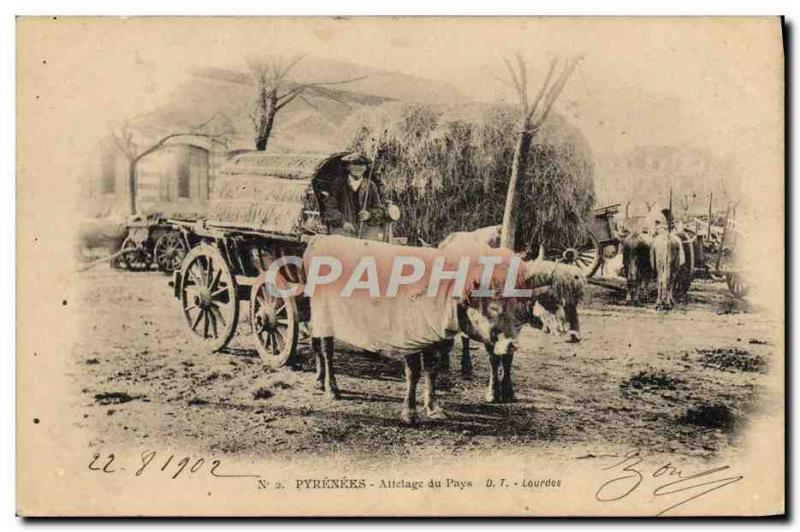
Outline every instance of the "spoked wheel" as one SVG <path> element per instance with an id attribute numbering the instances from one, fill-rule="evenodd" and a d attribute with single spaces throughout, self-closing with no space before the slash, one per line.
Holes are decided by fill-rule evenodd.
<path id="1" fill-rule="evenodd" d="M 578 267 L 585 277 L 590 277 L 596 272 L 600 265 L 601 259 L 601 250 L 599 242 L 593 234 L 587 232 L 587 236 L 582 245 L 556 249 L 554 254 L 550 254 L 556 262 L 574 265 Z"/>
<path id="2" fill-rule="evenodd" d="M 160 271 L 169 274 L 180 268 L 181 263 L 188 250 L 185 242 L 181 234 L 176 231 L 170 231 L 161 236 L 156 243 L 154 250 L 154 255 L 156 264 Z"/>
<path id="3" fill-rule="evenodd" d="M 126 269 L 133 271 L 145 271 L 149 269 L 152 259 L 149 252 L 145 249 L 143 245 L 135 242 L 131 238 L 126 238 L 122 246 L 121 262 Z"/>
<path id="4" fill-rule="evenodd" d="M 746 297 L 749 291 L 749 286 L 743 276 L 737 273 L 731 273 L 725 273 L 726 282 L 730 291 L 735 297 L 740 298 Z"/>
<path id="5" fill-rule="evenodd" d="M 198 337 L 209 350 L 217 351 L 226 346 L 233 336 L 238 322 L 239 304 L 237 297 L 237 286 L 230 269 L 219 252 L 210 246 L 202 245 L 193 249 L 186 257 L 181 267 L 180 288 L 182 311 L 192 333 Z"/>
<path id="6" fill-rule="evenodd" d="M 269 285 L 262 275 L 254 285 L 251 291 L 250 306 L 250 314 L 254 343 L 264 365 L 271 367 L 281 367 L 286 365 L 295 354 L 299 333 L 296 307 L 293 298 L 289 297 L 285 298 L 271 292 Z"/>

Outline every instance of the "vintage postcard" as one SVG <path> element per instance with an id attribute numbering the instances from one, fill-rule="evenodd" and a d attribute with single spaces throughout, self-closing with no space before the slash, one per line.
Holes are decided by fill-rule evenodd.
<path id="1" fill-rule="evenodd" d="M 785 512 L 784 45 L 781 18 L 160 18 L 53 17 L 17 19 L 17 512 L 26 516 L 778 516 Z"/>

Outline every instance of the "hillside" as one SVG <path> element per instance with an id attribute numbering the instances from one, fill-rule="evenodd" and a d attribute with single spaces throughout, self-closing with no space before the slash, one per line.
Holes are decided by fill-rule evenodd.
<path id="1" fill-rule="evenodd" d="M 340 61 L 306 58 L 295 67 L 291 81 L 300 83 L 341 80 L 367 76 L 352 83 L 336 86 L 333 91 L 347 103 L 343 104 L 324 98 L 309 98 L 313 107 L 297 98 L 277 115 L 269 148 L 277 150 L 324 150 L 341 148 L 341 140 L 336 137 L 337 130 L 356 109 L 368 106 L 378 106 L 390 101 L 398 101 L 431 104 L 466 102 L 466 98 L 451 85 L 400 73 L 387 71 Z M 194 72 L 192 77 L 177 86 L 168 100 L 154 111 L 136 118 L 138 123 L 166 130 L 185 129 L 195 127 L 216 115 L 214 126 L 224 121 L 225 128 L 232 130 L 232 148 L 252 148 L 253 125 L 250 117 L 253 107 L 254 90 L 247 73 L 223 69 L 209 68 Z"/>

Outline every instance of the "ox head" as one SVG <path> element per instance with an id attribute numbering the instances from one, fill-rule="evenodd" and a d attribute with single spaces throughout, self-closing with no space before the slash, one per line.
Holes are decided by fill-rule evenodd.
<path id="1" fill-rule="evenodd" d="M 518 302 L 501 298 L 490 298 L 476 303 L 470 303 L 459 305 L 459 324 L 461 331 L 473 340 L 483 343 L 492 354 L 499 355 L 513 354 L 517 348 L 517 340 L 521 327 L 525 324 L 524 313 Z"/>
<path id="2" fill-rule="evenodd" d="M 485 344 L 491 353 L 498 355 L 512 354 L 517 349 L 517 338 L 522 327 L 527 324 L 553 334 L 566 334 L 568 342 L 577 342 L 581 339 L 577 306 L 582 297 L 586 279 L 576 267 L 543 260 L 541 253 L 537 260 L 524 262 L 519 276 L 520 288 L 532 288 L 533 296 L 527 299 L 495 297 L 463 302 L 459 307 L 459 324 L 462 331 L 472 339 Z"/>
<path id="3" fill-rule="evenodd" d="M 529 304 L 529 324 L 546 332 L 559 335 L 566 334 L 568 342 L 579 342 L 581 338 L 577 306 L 582 298 L 585 287 L 585 279 L 578 267 L 544 260 L 541 249 L 537 260 L 525 262 L 525 284 L 534 291 Z"/>

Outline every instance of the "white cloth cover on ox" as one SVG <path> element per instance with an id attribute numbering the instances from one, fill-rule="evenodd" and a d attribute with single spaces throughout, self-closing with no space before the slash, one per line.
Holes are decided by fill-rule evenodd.
<path id="1" fill-rule="evenodd" d="M 436 343 L 453 337 L 458 332 L 457 305 L 453 295 L 454 280 L 443 279 L 434 297 L 426 297 L 431 272 L 436 258 L 444 256 L 444 271 L 455 271 L 465 251 L 462 247 L 454 253 L 433 248 L 412 247 L 328 235 L 313 238 L 302 258 L 307 276 L 313 257 L 333 257 L 342 262 L 342 274 L 336 282 L 316 286 L 310 299 L 311 311 L 311 332 L 314 337 L 331 336 L 356 348 L 391 355 L 413 354 Z M 416 257 L 425 263 L 425 273 L 419 281 L 399 287 L 396 297 L 385 297 L 395 257 Z M 340 293 L 362 257 L 374 257 L 380 294 L 377 298 L 365 289 L 355 289 L 350 297 L 342 297 Z M 507 255 L 502 252 L 474 246 L 470 251 L 470 266 L 466 286 L 479 276 L 478 255 Z M 405 275 L 411 274 L 412 266 L 407 266 L 401 271 Z M 366 274 L 358 277 L 362 280 L 366 279 Z M 328 271 L 324 266 L 321 276 Z"/>

